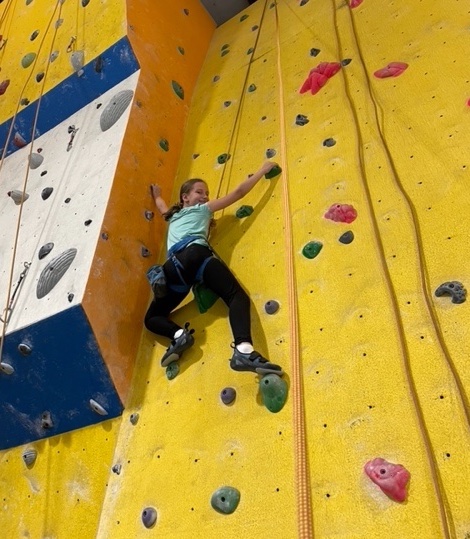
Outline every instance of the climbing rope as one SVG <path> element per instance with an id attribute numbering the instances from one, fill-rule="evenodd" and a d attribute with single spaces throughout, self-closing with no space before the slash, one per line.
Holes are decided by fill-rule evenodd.
<path id="1" fill-rule="evenodd" d="M 358 126 L 360 125 L 349 88 L 347 79 L 343 74 L 343 79 L 351 113 L 353 115 L 357 132 L 357 152 L 360 164 L 362 184 L 366 199 L 378 250 L 380 254 L 380 261 L 394 312 L 403 362 L 410 395 L 412 399 L 419 427 L 423 441 L 431 473 L 432 481 L 439 509 L 439 516 L 444 537 L 448 539 L 455 536 L 455 531 L 450 510 L 445 495 L 435 456 L 432 447 L 430 436 L 428 432 L 412 372 L 404 328 L 392 279 L 386 262 L 385 251 L 381 238 L 379 228 L 374 210 L 369 186 L 367 182 L 364 161 L 362 135 Z M 416 211 L 409 196 L 406 192 L 401 182 L 392 157 L 380 125 L 376 99 L 374 95 L 357 36 L 357 32 L 353 18 L 349 12 L 350 22 L 360 60 L 367 83 L 368 92 L 375 111 L 375 118 L 376 128 L 390 167 L 393 173 L 393 178 L 398 189 L 406 201 L 412 218 L 415 243 L 419 246 L 419 263 L 423 295 L 429 308 L 429 303 L 428 293 L 425 285 L 426 279 L 424 268 L 424 255 L 419 237 L 419 226 Z M 341 38 L 337 23 L 335 0 L 332 0 L 332 7 L 337 45 L 338 57 L 341 49 Z M 431 316 L 434 324 L 435 319 Z"/>
<path id="2" fill-rule="evenodd" d="M 276 39 L 280 118 L 281 166 L 283 173 L 282 190 L 285 238 L 285 242 L 287 250 L 286 267 L 288 289 L 290 344 L 291 368 L 291 375 L 292 379 L 291 390 L 293 406 L 294 430 L 294 437 L 295 479 L 297 499 L 298 533 L 300 539 L 310 539 L 314 537 L 309 465 L 308 460 L 302 367 L 299 349 L 298 318 L 298 307 L 292 238 L 292 227 L 288 185 L 288 171 L 285 116 L 284 111 L 284 92 L 282 79 L 281 50 L 279 16 L 276 1 L 275 3 Z"/>

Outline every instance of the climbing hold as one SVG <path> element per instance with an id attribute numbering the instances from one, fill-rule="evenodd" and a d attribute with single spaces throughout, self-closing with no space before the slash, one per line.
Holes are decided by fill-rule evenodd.
<path id="1" fill-rule="evenodd" d="M 131 424 L 135 426 L 138 422 L 139 418 L 139 414 L 137 413 L 132 413 L 129 418 L 131 423 Z"/>
<path id="2" fill-rule="evenodd" d="M 236 489 L 229 486 L 225 486 L 220 488 L 214 492 L 211 498 L 211 504 L 212 508 L 220 513 L 225 514 L 231 514 L 237 509 L 240 499 L 240 492 Z"/>
<path id="3" fill-rule="evenodd" d="M 102 131 L 105 131 L 114 125 L 123 114 L 132 101 L 134 94 L 133 90 L 122 90 L 115 95 L 102 111 L 100 118 L 100 126 Z"/>
<path id="4" fill-rule="evenodd" d="M 221 47 L 221 51 L 227 50 L 229 48 L 229 44 L 225 44 Z"/>
<path id="5" fill-rule="evenodd" d="M 20 101 L 20 105 L 25 106 L 27 106 L 30 102 L 28 98 L 22 98 Z"/>
<path id="6" fill-rule="evenodd" d="M 113 473 L 120 475 L 122 467 L 122 465 L 120 464 L 115 464 L 112 468 Z"/>
<path id="7" fill-rule="evenodd" d="M 364 471 L 373 482 L 380 487 L 383 492 L 394 501 L 401 502 L 405 501 L 407 494 L 406 487 L 410 478 L 410 473 L 401 465 L 391 463 L 381 458 L 376 458 L 366 463 L 364 467 Z"/>
<path id="8" fill-rule="evenodd" d="M 24 451 L 22 455 L 22 458 L 27 467 L 29 468 L 33 466 L 37 458 L 37 452 L 34 448 L 29 448 Z"/>
<path id="9" fill-rule="evenodd" d="M 342 62 L 340 62 L 342 66 L 346 66 L 350 64 L 352 60 L 351 58 L 347 58 L 342 60 L 340 61 Z"/>
<path id="10" fill-rule="evenodd" d="M 96 413 L 103 416 L 109 415 L 106 409 L 93 399 L 90 399 L 89 402 L 91 409 Z"/>
<path id="11" fill-rule="evenodd" d="M 67 204 L 71 201 L 71 197 L 70 199 L 69 197 L 65 199 L 64 202 L 65 204 L 66 202 Z"/>
<path id="12" fill-rule="evenodd" d="M 316 57 L 321 51 L 320 50 L 320 49 L 315 48 L 311 48 L 310 51 L 310 56 Z"/>
<path id="13" fill-rule="evenodd" d="M 141 246 L 141 256 L 143 257 L 147 257 L 151 256 L 151 251 L 150 253 L 149 249 L 144 246 Z"/>
<path id="14" fill-rule="evenodd" d="M 301 0 L 299 5 L 302 6 L 306 5 L 307 4 L 309 0 Z"/>
<path id="15" fill-rule="evenodd" d="M 14 134 L 13 143 L 16 147 L 21 148 L 25 146 L 26 146 L 27 142 L 18 132 Z"/>
<path id="16" fill-rule="evenodd" d="M 60 254 L 49 262 L 40 274 L 37 285 L 36 294 L 37 298 L 41 299 L 47 295 L 56 285 L 70 267 L 77 253 L 77 248 L 70 248 Z"/>
<path id="17" fill-rule="evenodd" d="M 14 373 L 14 368 L 9 364 L 5 362 L 0 362 L 0 370 L 5 373 L 5 374 L 10 375 Z"/>
<path id="18" fill-rule="evenodd" d="M 309 118 L 308 120 L 307 116 L 300 114 L 299 113 L 296 117 L 295 123 L 298 125 L 303 126 L 309 123 Z"/>
<path id="19" fill-rule="evenodd" d="M 159 145 L 161 149 L 167 152 L 169 151 L 169 143 L 167 139 L 162 139 L 159 141 Z"/>
<path id="20" fill-rule="evenodd" d="M 153 220 L 154 216 L 154 212 L 146 209 L 144 214 L 146 219 L 149 221 Z"/>
<path id="21" fill-rule="evenodd" d="M 251 29 L 252 31 L 256 31 L 259 27 L 258 25 L 254 25 Z"/>
<path id="22" fill-rule="evenodd" d="M 101 235 L 101 239 L 105 240 L 105 241 L 109 239 L 109 234 L 107 232 L 103 232 Z"/>
<path id="23" fill-rule="evenodd" d="M 248 14 L 245 14 L 240 17 L 240 22 L 241 22 L 247 19 L 248 18 Z"/>
<path id="24" fill-rule="evenodd" d="M 316 257 L 320 252 L 323 246 L 322 242 L 317 241 L 313 241 L 308 243 L 304 246 L 302 250 L 302 254 L 307 258 L 312 259 Z"/>
<path id="25" fill-rule="evenodd" d="M 36 53 L 32 52 L 27 54 L 22 58 L 21 63 L 22 67 L 25 68 L 29 67 L 34 61 L 36 57 Z"/>
<path id="26" fill-rule="evenodd" d="M 229 107 L 231 105 L 231 101 L 224 101 L 224 107 Z"/>
<path id="27" fill-rule="evenodd" d="M 102 56 L 100 54 L 95 60 L 93 64 L 94 71 L 97 73 L 102 73 L 104 65 L 104 61 Z"/>
<path id="28" fill-rule="evenodd" d="M 350 244 L 354 239 L 354 233 L 351 231 L 347 231 L 341 235 L 338 241 L 344 244 Z"/>
<path id="29" fill-rule="evenodd" d="M 282 171 L 281 167 L 279 165 L 275 165 L 270 171 L 265 174 L 265 178 L 267 179 L 271 179 L 279 175 Z"/>
<path id="30" fill-rule="evenodd" d="M 174 361 L 167 366 L 166 371 L 166 376 L 168 380 L 172 380 L 173 379 L 178 375 L 179 371 L 179 367 L 178 362 Z"/>
<path id="31" fill-rule="evenodd" d="M 29 157 L 28 155 L 29 161 L 29 165 L 31 169 L 35 169 L 39 167 L 42 163 L 44 161 L 44 157 L 39 153 L 32 153 Z"/>
<path id="32" fill-rule="evenodd" d="M 276 150 L 271 148 L 266 150 L 266 156 L 268 159 L 273 158 L 276 154 Z"/>
<path id="33" fill-rule="evenodd" d="M 218 156 L 217 160 L 219 164 L 223 164 L 231 158 L 230 154 L 225 153 Z"/>
<path id="34" fill-rule="evenodd" d="M 221 391 L 220 396 L 221 399 L 223 403 L 227 405 L 232 403 L 235 400 L 236 396 L 236 391 L 234 388 L 230 387 L 226 387 Z"/>
<path id="35" fill-rule="evenodd" d="M 193 160 L 194 159 L 197 159 L 198 158 L 200 154 L 195 153 L 195 154 L 192 155 Z"/>
<path id="36" fill-rule="evenodd" d="M 199 282 L 194 285 L 192 289 L 197 306 L 200 313 L 203 314 L 209 310 L 214 304 L 218 300 L 219 296 L 203 283 Z"/>
<path id="37" fill-rule="evenodd" d="M 181 85 L 177 82 L 173 80 L 172 83 L 172 87 L 175 93 L 179 98 L 183 100 L 184 98 L 184 90 Z"/>
<path id="38" fill-rule="evenodd" d="M 242 205 L 236 212 L 236 217 L 239 218 L 243 218 L 248 216 L 252 214 L 254 210 L 252 206 L 246 205 Z"/>
<path id="39" fill-rule="evenodd" d="M 152 507 L 146 507 L 142 512 L 141 518 L 143 523 L 146 528 L 152 528 L 155 524 L 157 520 L 157 510 Z"/>
<path id="40" fill-rule="evenodd" d="M 466 301 L 466 290 L 463 285 L 463 284 L 457 281 L 450 281 L 442 284 L 436 289 L 435 294 L 436 297 L 451 296 L 452 300 L 452 303 L 460 304 Z"/>
<path id="41" fill-rule="evenodd" d="M 82 7 L 86 7 L 89 4 L 90 0 L 81 0 Z"/>
<path id="42" fill-rule="evenodd" d="M 49 429 L 53 427 L 53 423 L 51 415 L 49 411 L 44 411 L 41 417 L 41 427 L 44 429 Z"/>
<path id="43" fill-rule="evenodd" d="M 41 72 L 36 75 L 36 80 L 38 83 L 43 79 L 45 75 L 44 72 Z"/>
<path id="44" fill-rule="evenodd" d="M 333 204 L 324 215 L 325 218 L 332 220 L 336 222 L 341 222 L 350 223 L 354 221 L 357 217 L 357 213 L 353 206 L 346 204 Z"/>
<path id="45" fill-rule="evenodd" d="M 70 60 L 72 66 L 75 72 L 78 72 L 83 68 L 85 60 L 84 51 L 82 50 L 78 50 L 80 51 L 75 51 L 71 53 Z"/>
<path id="46" fill-rule="evenodd" d="M 308 77 L 304 82 L 299 91 L 302 94 L 310 90 L 313 95 L 317 93 L 328 81 L 331 78 L 341 69 L 341 64 L 337 62 L 322 62 L 316 67 L 310 70 Z"/>
<path id="47" fill-rule="evenodd" d="M 41 260 L 51 252 L 54 246 L 54 243 L 50 242 L 45 244 L 39 249 L 38 256 L 38 258 Z"/>
<path id="48" fill-rule="evenodd" d="M 280 306 L 280 304 L 275 300 L 270 300 L 265 303 L 265 312 L 268 314 L 274 314 L 279 310 Z"/>
<path id="49" fill-rule="evenodd" d="M 218 81 L 219 79 L 220 81 L 220 76 L 217 75 L 213 77 L 213 81 L 214 83 Z"/>
<path id="50" fill-rule="evenodd" d="M 20 343 L 18 346 L 18 351 L 24 356 L 29 356 L 32 352 L 32 347 L 29 345 L 25 343 Z"/>
<path id="51" fill-rule="evenodd" d="M 225 49 L 221 51 L 221 57 L 222 57 L 228 54 L 230 51 L 229 49 Z"/>
<path id="52" fill-rule="evenodd" d="M 183 11 L 185 15 L 189 16 L 189 10 L 186 8 L 184 8 Z"/>
<path id="53" fill-rule="evenodd" d="M 351 8 L 355 8 L 359 6 L 362 2 L 364 0 L 350 0 L 350 4 L 349 4 Z"/>
<path id="54" fill-rule="evenodd" d="M 55 28 L 58 29 L 61 25 L 62 27 L 62 25 L 64 21 L 62 18 L 59 18 L 55 23 Z"/>
<path id="55" fill-rule="evenodd" d="M 254 92 L 256 89 L 257 88 L 255 84 L 250 84 L 250 86 L 248 88 L 248 92 Z"/>
<path id="56" fill-rule="evenodd" d="M 323 141 L 323 146 L 327 147 L 331 147 L 335 145 L 336 143 L 335 139 L 331 138 L 328 138 Z"/>
<path id="57" fill-rule="evenodd" d="M 8 197 L 9 195 L 15 203 L 16 205 L 20 205 L 22 201 L 26 201 L 29 197 L 29 195 L 28 194 L 18 190 L 12 190 L 7 193 Z"/>
<path id="58" fill-rule="evenodd" d="M 263 403 L 270 412 L 277 413 L 282 409 L 287 399 L 287 383 L 279 376 L 275 374 L 266 374 L 260 381 L 260 390 L 262 395 Z"/>
<path id="59" fill-rule="evenodd" d="M 185 51 L 183 47 L 179 46 L 178 45 L 177 49 L 180 54 L 183 55 L 185 54 Z"/>
<path id="60" fill-rule="evenodd" d="M 402 74 L 407 68 L 408 64 L 401 62 L 391 62 L 385 67 L 374 72 L 374 76 L 381 79 L 391 77 L 396 77 Z"/>
<path id="61" fill-rule="evenodd" d="M 59 51 L 53 51 L 50 56 L 50 61 L 51 63 L 55 61 L 59 55 Z"/>
<path id="62" fill-rule="evenodd" d="M 53 188 L 51 187 L 47 187 L 42 190 L 41 195 L 42 199 L 45 200 L 49 198 L 53 191 Z"/>
<path id="63" fill-rule="evenodd" d="M 30 39 L 32 41 L 34 41 L 36 39 L 40 32 L 39 30 L 36 30 L 31 34 Z"/>
<path id="64" fill-rule="evenodd" d="M 92 222 L 92 221 L 93 220 L 89 219 L 85 221 L 84 224 L 85 226 L 89 226 Z"/>
<path id="65" fill-rule="evenodd" d="M 247 51 L 247 55 L 248 55 L 252 54 L 254 50 L 253 48 L 249 48 Z"/>
<path id="66" fill-rule="evenodd" d="M 8 78 L 0 83 L 0 95 L 3 95 L 6 91 L 10 83 L 10 81 Z"/>
<path id="67" fill-rule="evenodd" d="M 72 302 L 74 298 L 74 294 L 73 293 L 69 293 L 67 297 L 67 298 L 70 303 Z"/>

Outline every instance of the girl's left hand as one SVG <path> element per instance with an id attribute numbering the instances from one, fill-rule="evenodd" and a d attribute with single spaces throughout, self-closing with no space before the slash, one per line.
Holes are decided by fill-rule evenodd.
<path id="1" fill-rule="evenodd" d="M 157 184 L 153 184 L 150 186 L 152 197 L 153 195 L 154 199 L 161 197 L 161 188 Z"/>

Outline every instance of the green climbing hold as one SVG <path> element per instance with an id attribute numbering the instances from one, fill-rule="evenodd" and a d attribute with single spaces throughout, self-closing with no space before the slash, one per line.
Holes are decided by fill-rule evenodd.
<path id="1" fill-rule="evenodd" d="M 214 304 L 218 300 L 219 296 L 209 288 L 201 282 L 194 285 L 192 289 L 197 306 L 200 313 L 203 314 L 209 310 Z"/>
<path id="2" fill-rule="evenodd" d="M 308 243 L 303 247 L 302 254 L 307 258 L 312 259 L 316 257 L 320 252 L 323 246 L 322 242 L 313 241 Z"/>
<path id="3" fill-rule="evenodd" d="M 225 514 L 231 514 L 237 509 L 240 499 L 240 493 L 236 488 L 225 486 L 220 488 L 214 492 L 211 498 L 211 504 L 212 508 L 220 513 Z"/>
<path id="4" fill-rule="evenodd" d="M 169 151 L 169 143 L 167 139 L 162 139 L 159 141 L 159 145 L 161 149 L 167 152 Z"/>
<path id="5" fill-rule="evenodd" d="M 177 82 L 173 80 L 172 83 L 172 87 L 175 93 L 180 99 L 184 99 L 184 91 L 181 85 Z"/>
<path id="6" fill-rule="evenodd" d="M 282 409 L 287 399 L 288 390 L 286 381 L 277 375 L 275 374 L 266 374 L 260 381 L 260 389 L 263 399 L 263 403 L 270 412 L 277 413 Z"/>
<path id="7" fill-rule="evenodd" d="M 236 212 L 236 217 L 238 218 L 242 218 L 247 217 L 252 214 L 254 210 L 252 206 L 246 205 L 242 205 Z"/>
<path id="8" fill-rule="evenodd" d="M 254 92 L 256 89 L 257 88 L 255 84 L 251 84 L 248 88 L 248 92 Z"/>
<path id="9" fill-rule="evenodd" d="M 22 58 L 21 63 L 23 68 L 26 68 L 30 66 L 34 61 L 36 57 L 36 53 L 32 52 L 27 54 Z"/>
<path id="10" fill-rule="evenodd" d="M 227 162 L 230 158 L 230 154 L 225 153 L 218 156 L 217 160 L 219 164 L 223 164 Z"/>
<path id="11" fill-rule="evenodd" d="M 279 165 L 275 165 L 268 173 L 265 174 L 265 178 L 267 179 L 271 179 L 279 175 L 282 171 L 281 167 Z"/>
<path id="12" fill-rule="evenodd" d="M 179 367 L 178 362 L 174 361 L 167 366 L 166 371 L 166 376 L 168 380 L 172 380 L 173 379 L 178 375 L 179 371 Z"/>

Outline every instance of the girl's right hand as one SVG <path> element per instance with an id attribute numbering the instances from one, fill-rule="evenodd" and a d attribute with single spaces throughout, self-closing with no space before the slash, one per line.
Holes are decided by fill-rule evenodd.
<path id="1" fill-rule="evenodd" d="M 278 166 L 277 162 L 267 161 L 262 165 L 261 170 L 261 171 L 263 175 L 271 171 L 274 167 Z"/>

